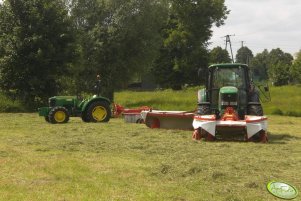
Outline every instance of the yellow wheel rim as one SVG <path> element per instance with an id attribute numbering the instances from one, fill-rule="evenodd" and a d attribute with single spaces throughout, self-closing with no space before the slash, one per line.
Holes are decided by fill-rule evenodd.
<path id="1" fill-rule="evenodd" d="M 57 111 L 54 115 L 54 118 L 56 122 L 61 123 L 65 121 L 66 117 L 66 116 L 65 112 L 61 111 Z"/>
<path id="2" fill-rule="evenodd" d="M 102 121 L 106 118 L 107 114 L 107 112 L 105 108 L 101 106 L 98 106 L 94 108 L 92 112 L 92 114 L 93 118 L 97 121 Z"/>

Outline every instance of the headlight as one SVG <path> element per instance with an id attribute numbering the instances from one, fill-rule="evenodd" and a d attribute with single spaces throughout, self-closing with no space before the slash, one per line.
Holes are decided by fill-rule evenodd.
<path id="1" fill-rule="evenodd" d="M 239 104 L 236 102 L 227 102 L 223 101 L 222 100 L 221 105 L 225 106 L 229 106 L 229 105 L 233 106 L 237 106 Z"/>

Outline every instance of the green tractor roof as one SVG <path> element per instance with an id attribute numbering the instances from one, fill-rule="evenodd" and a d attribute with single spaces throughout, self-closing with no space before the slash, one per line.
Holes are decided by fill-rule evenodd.
<path id="1" fill-rule="evenodd" d="M 236 63 L 225 63 L 221 64 L 214 64 L 209 66 L 209 68 L 217 67 L 224 68 L 230 68 L 242 66 L 247 67 L 247 65 L 246 64 Z"/>

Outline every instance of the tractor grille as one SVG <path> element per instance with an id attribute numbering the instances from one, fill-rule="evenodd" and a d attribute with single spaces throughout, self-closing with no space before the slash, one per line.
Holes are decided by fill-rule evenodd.
<path id="1" fill-rule="evenodd" d="M 56 100 L 54 99 L 49 99 L 49 105 L 50 107 L 54 107 L 56 104 Z"/>
<path id="2" fill-rule="evenodd" d="M 230 105 L 237 106 L 237 94 L 222 94 L 222 99 L 221 104 L 224 105 Z"/>

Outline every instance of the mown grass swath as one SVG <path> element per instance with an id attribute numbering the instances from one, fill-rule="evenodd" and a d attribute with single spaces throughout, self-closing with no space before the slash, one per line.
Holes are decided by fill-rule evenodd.
<path id="1" fill-rule="evenodd" d="M 169 200 L 214 200 L 218 201 L 233 200 L 277 200 L 266 191 L 266 184 L 271 180 L 279 180 L 291 183 L 300 189 L 301 143 L 301 122 L 299 118 L 289 117 L 270 116 L 269 126 L 270 136 L 270 143 L 266 144 L 231 142 L 198 142 L 191 140 L 191 131 L 167 130 L 152 130 L 141 124 L 127 124 L 121 119 L 112 119 L 108 124 L 100 124 L 84 123 L 78 118 L 71 118 L 70 123 L 62 125 L 55 125 L 49 124 L 35 114 L 0 114 L 0 200 L 135 200 L 140 201 Z"/>

